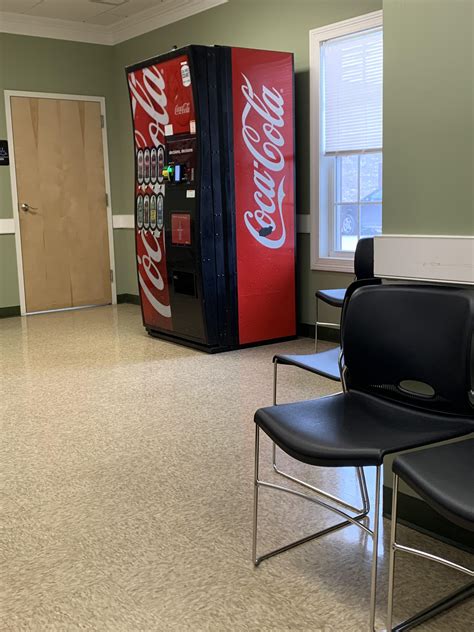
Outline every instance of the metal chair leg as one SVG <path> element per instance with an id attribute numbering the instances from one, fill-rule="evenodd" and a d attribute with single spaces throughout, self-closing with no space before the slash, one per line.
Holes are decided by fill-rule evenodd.
<path id="1" fill-rule="evenodd" d="M 395 556 L 396 550 L 394 545 L 396 540 L 397 518 L 398 492 L 399 478 L 395 473 L 393 477 L 392 506 L 391 513 L 390 552 L 389 561 L 389 574 L 388 597 L 387 620 L 387 630 L 392 630 L 393 610 L 394 576 L 395 570 Z"/>
<path id="2" fill-rule="evenodd" d="M 316 494 L 329 500 L 356 513 L 363 513 L 367 514 L 370 510 L 370 505 L 363 468 L 356 468 L 360 488 L 361 492 L 362 508 L 356 507 L 336 496 L 312 485 L 285 472 L 279 469 L 276 464 L 276 447 L 273 442 L 273 468 L 276 473 L 290 481 L 294 482 L 303 487 L 310 490 Z"/>
<path id="3" fill-rule="evenodd" d="M 273 382 L 273 405 L 276 406 L 277 404 L 277 371 L 278 361 L 274 359 L 273 365 L 274 363 Z"/>
<path id="4" fill-rule="evenodd" d="M 372 559 L 371 582 L 370 605 L 370 611 L 369 628 L 370 632 L 376 631 L 375 630 L 376 601 L 378 550 L 380 514 L 380 488 L 381 466 L 377 466 L 376 471 L 374 511 L 373 536 L 373 546 Z"/>
<path id="5" fill-rule="evenodd" d="M 278 363 L 275 359 L 273 363 L 274 364 L 273 381 L 273 405 L 276 406 L 277 404 L 277 371 Z M 276 445 L 273 441 L 272 446 L 272 466 L 275 471 L 277 469 L 276 462 Z"/>
<path id="6" fill-rule="evenodd" d="M 399 624 L 393 627 L 393 604 L 396 552 L 400 551 L 434 561 L 464 573 L 474 578 L 474 571 L 445 559 L 420 550 L 398 544 L 396 540 L 399 478 L 395 473 L 393 479 L 393 487 L 390 544 L 390 558 L 389 575 L 387 621 L 386 632 L 405 632 L 438 615 L 471 597 L 474 596 L 474 582 L 471 582 L 431 605 Z"/>
<path id="7" fill-rule="evenodd" d="M 257 566 L 257 537 L 258 515 L 258 501 L 259 487 L 258 483 L 259 469 L 259 427 L 256 423 L 255 442 L 255 449 L 254 472 L 254 496 L 253 519 L 253 528 L 252 551 L 252 557 L 254 565 Z"/>
<path id="8" fill-rule="evenodd" d="M 320 500 L 292 489 L 273 484 L 259 479 L 259 428 L 257 424 L 255 439 L 254 497 L 252 557 L 253 563 L 256 567 L 265 560 L 315 539 L 352 524 L 358 527 L 373 537 L 370 601 L 370 632 L 375 632 L 376 596 L 379 530 L 380 520 L 380 496 L 381 466 L 377 466 L 376 470 L 375 493 L 374 522 L 373 531 L 359 521 L 367 516 L 369 503 L 364 472 L 362 467 L 356 467 L 365 511 L 355 516 L 351 516 L 343 511 Z M 258 503 L 258 490 L 260 486 L 292 494 L 315 503 L 346 519 L 341 522 L 291 543 L 278 548 L 263 555 L 257 556 Z M 301 485 L 314 489 L 306 483 L 298 481 Z"/>
<path id="9" fill-rule="evenodd" d="M 372 535 L 372 531 L 367 526 L 361 522 L 367 515 L 366 507 L 354 516 L 350 515 L 341 509 L 319 499 L 290 488 L 288 488 L 265 481 L 259 479 L 259 430 L 257 425 L 256 431 L 255 446 L 254 502 L 253 527 L 253 562 L 256 567 L 264 560 L 314 539 L 321 537 L 331 532 L 353 524 L 357 526 L 366 533 Z M 260 486 L 288 493 L 309 501 L 314 503 L 336 514 L 344 519 L 343 521 L 310 535 L 260 556 L 257 556 L 258 500 L 258 489 Z M 305 483 L 300 481 L 302 485 L 316 491 L 320 495 L 324 495 L 347 507 L 351 506 L 337 498 Z M 361 477 L 365 485 L 365 479 L 362 472 Z"/>
<path id="10" fill-rule="evenodd" d="M 360 492 L 363 504 L 363 509 L 366 513 L 370 513 L 370 501 L 367 488 L 367 484 L 365 476 L 364 467 L 357 467 L 356 469 L 358 480 Z"/>
<path id="11" fill-rule="evenodd" d="M 314 503 L 346 519 L 343 521 L 305 537 L 264 554 L 260 556 L 255 556 L 254 564 L 257 566 L 263 561 L 301 545 L 314 539 L 319 538 L 333 531 L 343 528 L 352 524 L 358 527 L 366 533 L 372 536 L 372 531 L 360 521 L 368 515 L 364 513 L 355 516 L 351 516 L 345 512 L 318 499 L 307 495 L 292 489 L 269 483 L 265 481 L 257 480 L 257 485 L 284 492 L 291 494 Z M 256 536 L 253 543 L 256 547 Z M 256 511 L 254 511 L 254 521 L 255 520 Z M 256 534 L 256 526 L 254 532 Z"/>
<path id="12" fill-rule="evenodd" d="M 317 353 L 318 341 L 318 298 L 316 295 L 315 319 L 315 350 Z"/>
<path id="13" fill-rule="evenodd" d="M 362 508 L 356 507 L 335 496 L 286 473 L 279 468 L 276 461 L 277 447 L 273 441 L 272 446 L 272 465 L 274 472 L 289 480 L 290 480 L 348 509 L 357 513 L 368 513 L 370 510 L 370 505 L 364 471 L 363 468 L 356 468 L 362 503 Z M 274 360 L 273 385 L 273 405 L 277 405 L 277 372 L 278 362 Z"/>

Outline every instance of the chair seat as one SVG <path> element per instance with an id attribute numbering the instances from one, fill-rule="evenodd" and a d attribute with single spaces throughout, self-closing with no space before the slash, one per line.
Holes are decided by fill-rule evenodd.
<path id="1" fill-rule="evenodd" d="M 394 461 L 393 470 L 401 478 L 425 500 L 432 508 L 455 524 L 474 532 L 474 438 L 453 444 L 444 445 L 400 456 Z"/>
<path id="2" fill-rule="evenodd" d="M 346 289 L 342 288 L 340 289 L 336 289 L 318 290 L 315 295 L 319 299 L 334 307 L 338 307 L 342 308 L 346 291 Z"/>
<path id="3" fill-rule="evenodd" d="M 282 355 L 278 354 L 274 356 L 273 361 L 283 364 L 296 366 L 335 381 L 341 381 L 338 362 L 340 351 L 340 347 L 336 347 L 327 351 L 318 353 L 294 355 Z"/>
<path id="4" fill-rule="evenodd" d="M 460 437 L 474 430 L 474 419 L 462 417 L 448 417 L 404 406 L 376 397 L 355 391 L 351 391 L 318 399 L 263 408 L 256 412 L 255 421 L 282 450 L 300 461 L 314 465 L 341 467 L 348 466 L 381 465 L 384 455 L 452 438 Z"/>

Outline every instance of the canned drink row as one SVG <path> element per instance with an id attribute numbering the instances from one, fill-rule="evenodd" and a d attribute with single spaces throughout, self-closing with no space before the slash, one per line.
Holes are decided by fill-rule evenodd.
<path id="1" fill-rule="evenodd" d="M 138 195 L 136 201 L 136 219 L 137 227 L 140 229 L 144 228 L 153 230 L 157 228 L 160 230 L 163 228 L 164 218 L 163 220 L 164 198 L 161 193 L 157 195 Z"/>
<path id="2" fill-rule="evenodd" d="M 165 163 L 165 155 L 164 148 L 161 144 L 158 148 L 151 148 L 139 149 L 137 152 L 137 179 L 139 184 L 153 182 L 163 183 L 163 177 L 162 173 Z"/>

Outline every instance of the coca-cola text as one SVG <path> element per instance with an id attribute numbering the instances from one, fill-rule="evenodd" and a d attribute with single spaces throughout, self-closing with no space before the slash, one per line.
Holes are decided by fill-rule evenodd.
<path id="1" fill-rule="evenodd" d="M 242 73 L 244 81 L 241 89 L 246 101 L 241 118 L 243 140 L 253 159 L 253 181 L 256 188 L 253 198 L 257 208 L 253 210 L 245 210 L 244 217 L 245 225 L 250 233 L 259 243 L 268 248 L 277 249 L 285 243 L 286 233 L 282 205 L 285 194 L 284 187 L 285 175 L 276 184 L 274 175 L 282 171 L 285 165 L 283 150 L 285 141 L 281 131 L 284 125 L 284 98 L 275 88 L 262 87 L 261 96 L 256 94 L 249 79 Z"/>

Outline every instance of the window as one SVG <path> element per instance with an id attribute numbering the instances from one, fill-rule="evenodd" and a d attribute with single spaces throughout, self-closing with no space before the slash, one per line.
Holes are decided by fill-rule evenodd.
<path id="1" fill-rule="evenodd" d="M 312 197 L 311 258 L 312 268 L 341 271 L 353 271 L 353 254 L 359 237 L 378 235 L 382 229 L 382 86 L 383 74 L 382 11 L 310 31 L 311 61 L 311 179 Z"/>

